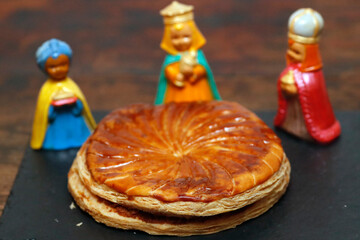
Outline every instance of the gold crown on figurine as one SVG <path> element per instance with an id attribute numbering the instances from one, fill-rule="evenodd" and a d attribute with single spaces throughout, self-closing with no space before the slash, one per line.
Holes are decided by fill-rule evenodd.
<path id="1" fill-rule="evenodd" d="M 290 16 L 288 24 L 289 31 L 288 33 L 288 37 L 293 40 L 300 43 L 307 44 L 318 43 L 321 32 L 324 26 L 324 21 L 321 15 L 316 11 L 310 8 L 301 8 L 296 11 Z"/>
<path id="2" fill-rule="evenodd" d="M 189 21 L 194 19 L 193 10 L 194 9 L 192 5 L 188 5 L 180 3 L 176 1 L 173 1 L 172 3 L 160 11 L 160 14 L 163 16 L 164 24 L 174 24 Z"/>

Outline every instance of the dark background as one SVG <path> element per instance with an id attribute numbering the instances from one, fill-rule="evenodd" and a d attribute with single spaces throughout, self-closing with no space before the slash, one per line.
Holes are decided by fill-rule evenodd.
<path id="1" fill-rule="evenodd" d="M 156 91 L 158 78 L 161 65 L 166 53 L 159 48 L 164 25 L 158 11 L 171 2 L 162 0 L 102 1 L 76 0 L 72 1 L 20 0 L 0 0 L 0 181 L 0 213 L 4 206 L 29 139 L 38 91 L 47 77 L 35 65 L 35 50 L 47 39 L 54 37 L 67 41 L 73 50 L 73 61 L 69 76 L 78 84 L 86 96 L 92 110 L 109 110 L 137 102 L 153 102 Z M 325 21 L 325 26 L 320 43 L 320 47 L 324 64 L 324 72 L 330 98 L 335 110 L 360 110 L 360 1 L 356 0 L 288 0 L 284 1 L 250 0 L 237 1 L 233 0 L 212 0 L 192 1 L 181 1 L 195 5 L 195 21 L 208 41 L 203 49 L 213 71 L 220 93 L 224 99 L 238 102 L 253 110 L 275 110 L 277 106 L 276 81 L 279 74 L 285 66 L 285 53 L 287 45 L 287 21 L 292 12 L 301 7 L 312 7 L 321 13 Z"/>

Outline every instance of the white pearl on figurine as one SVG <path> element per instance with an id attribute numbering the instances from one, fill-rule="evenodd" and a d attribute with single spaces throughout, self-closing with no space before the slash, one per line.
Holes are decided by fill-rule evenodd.
<path id="1" fill-rule="evenodd" d="M 321 15 L 316 11 L 310 8 L 301 8 L 296 11 L 290 16 L 288 24 L 289 30 L 291 33 L 299 36 L 306 37 L 317 37 L 321 32 L 324 26 L 324 21 Z"/>

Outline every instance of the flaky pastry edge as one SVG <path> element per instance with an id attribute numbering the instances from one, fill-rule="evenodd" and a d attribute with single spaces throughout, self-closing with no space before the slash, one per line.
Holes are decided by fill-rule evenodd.
<path id="1" fill-rule="evenodd" d="M 211 216 L 237 210 L 253 203 L 263 198 L 275 189 L 276 185 L 275 183 L 282 180 L 287 174 L 290 174 L 290 164 L 284 152 L 283 153 L 281 164 L 279 169 L 266 181 L 246 191 L 231 197 L 224 198 L 210 202 L 177 201 L 175 202 L 164 202 L 153 197 L 133 196 L 130 197 L 125 194 L 117 192 L 104 184 L 100 184 L 95 181 L 87 168 L 85 154 L 87 145 L 85 143 L 79 151 L 74 161 L 78 170 L 79 176 L 82 182 L 90 191 L 93 194 L 114 203 L 148 212 L 161 214 L 171 216 Z"/>
<path id="2" fill-rule="evenodd" d="M 272 207 L 281 197 L 285 192 L 289 182 L 290 174 L 290 164 L 286 158 L 284 164 L 284 176 L 275 181 L 271 190 L 259 200 L 244 208 L 236 211 L 201 218 L 201 221 L 192 221 L 192 218 L 188 218 L 184 223 L 172 223 L 166 222 L 160 223 L 148 222 L 136 216 L 131 217 L 118 214 L 115 208 L 110 205 L 105 204 L 99 197 L 91 193 L 81 180 L 78 173 L 77 164 L 73 165 L 69 173 L 69 177 L 68 188 L 71 194 L 80 208 L 90 214 L 97 222 L 101 222 L 108 226 L 128 230 L 130 229 L 139 230 L 155 235 L 163 235 L 184 236 L 210 234 L 235 227 L 240 224 L 248 220 L 256 217 L 262 214 Z"/>

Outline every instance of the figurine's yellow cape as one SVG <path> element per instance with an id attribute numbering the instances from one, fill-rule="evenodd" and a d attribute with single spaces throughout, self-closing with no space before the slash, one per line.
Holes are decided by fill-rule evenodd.
<path id="1" fill-rule="evenodd" d="M 74 81 L 69 78 L 64 79 L 66 80 L 56 81 L 49 79 L 44 83 L 40 91 L 38 98 L 34 119 L 33 126 L 32 135 L 30 144 L 33 149 L 41 149 L 45 136 L 47 128 L 48 122 L 48 113 L 51 102 L 54 94 L 60 91 L 65 89 L 74 93 L 77 98 L 81 101 L 84 107 L 83 114 L 86 123 L 91 131 L 95 129 L 96 125 L 95 121 L 90 111 L 89 107 L 83 94 L 79 88 Z"/>

